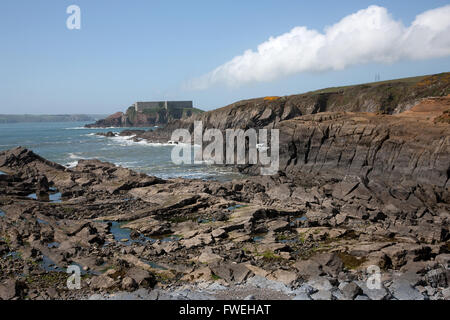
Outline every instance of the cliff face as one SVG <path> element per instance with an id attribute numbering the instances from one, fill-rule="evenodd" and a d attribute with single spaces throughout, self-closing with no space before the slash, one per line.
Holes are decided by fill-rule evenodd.
<path id="1" fill-rule="evenodd" d="M 280 171 L 291 177 L 307 174 L 338 179 L 356 179 L 362 188 L 371 188 L 379 193 L 390 192 L 399 197 L 410 198 L 412 202 L 417 197 L 410 195 L 423 189 L 431 201 L 443 201 L 450 202 L 449 190 L 450 186 L 450 117 L 450 72 L 437 75 L 341 88 L 333 88 L 305 94 L 278 98 L 270 97 L 243 101 L 184 120 L 171 122 L 164 129 L 145 133 L 143 137 L 149 139 L 169 139 L 173 129 L 182 127 L 192 129 L 194 120 L 203 121 L 203 128 L 217 128 L 223 130 L 230 128 L 280 128 Z M 259 168 L 255 166 L 239 167 L 242 172 L 259 174 Z"/>
<path id="2" fill-rule="evenodd" d="M 432 96 L 444 96 L 450 93 L 450 72 L 435 75 L 401 79 L 361 85 L 325 89 L 303 94 L 280 97 L 269 97 L 246 100 L 237 102 L 222 108 L 200 114 L 191 118 L 169 123 L 168 129 L 172 130 L 178 128 L 191 128 L 194 120 L 202 121 L 205 128 L 209 127 L 223 130 L 229 128 L 244 128 L 274 127 L 281 121 L 291 119 L 299 116 L 324 112 L 346 111 L 351 112 L 371 112 L 385 114 L 396 114 L 409 109 L 424 98 Z"/>
<path id="3" fill-rule="evenodd" d="M 87 128 L 104 127 L 146 127 L 160 125 L 165 125 L 171 121 L 188 118 L 195 114 L 198 114 L 204 111 L 194 108 L 185 108 L 181 109 L 169 108 L 167 111 L 164 107 L 149 109 L 151 110 L 136 111 L 134 106 L 128 108 L 127 113 L 118 112 L 104 119 L 100 120 L 93 124 L 86 125 Z"/>
<path id="4" fill-rule="evenodd" d="M 123 112 L 118 112 L 114 114 L 107 117 L 108 118 L 102 119 L 97 121 L 93 124 L 86 125 L 85 127 L 121 127 L 122 125 L 122 120 L 124 116 Z"/>
<path id="5" fill-rule="evenodd" d="M 450 96 L 442 98 L 427 99 L 410 110 L 396 115 L 378 115 L 371 113 L 328 112 L 300 117 L 279 123 L 280 135 L 280 170 L 289 176 L 307 173 L 316 176 L 340 179 L 353 179 L 347 191 L 358 186 L 364 194 L 364 189 L 371 189 L 371 193 L 382 195 L 387 193 L 391 196 L 407 199 L 418 204 L 425 201 L 450 203 L 450 125 L 444 121 L 440 121 L 442 115 L 450 109 Z M 257 173 L 256 168 L 248 167 L 243 171 Z"/>

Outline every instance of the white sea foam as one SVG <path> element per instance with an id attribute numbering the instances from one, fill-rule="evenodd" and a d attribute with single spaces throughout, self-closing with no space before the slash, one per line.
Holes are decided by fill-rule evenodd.
<path id="1" fill-rule="evenodd" d="M 78 160 L 76 161 L 70 162 L 65 165 L 67 168 L 73 168 L 77 166 L 78 164 Z"/>
<path id="2" fill-rule="evenodd" d="M 82 159 L 82 157 L 76 153 L 69 153 L 68 158 L 71 159 L 78 160 Z"/>
<path id="3" fill-rule="evenodd" d="M 110 127 L 98 128 L 94 128 L 78 127 L 68 127 L 70 128 L 65 128 L 65 130 L 96 130 L 113 129 L 118 129 L 118 127 Z"/>
<path id="4" fill-rule="evenodd" d="M 130 136 L 121 136 L 111 137 L 110 139 L 116 143 L 117 143 L 122 146 L 131 146 L 135 145 L 146 146 L 154 147 L 169 146 L 175 146 L 173 145 L 174 144 L 149 142 L 145 140 L 134 141 L 136 140 L 132 139 L 136 137 L 136 135 L 132 135 Z M 113 144 L 109 144 L 107 145 L 111 145 Z"/>
<path id="5" fill-rule="evenodd" d="M 118 162 L 113 162 L 116 166 L 120 166 L 125 168 L 129 168 L 132 169 L 137 168 L 136 164 L 140 163 L 137 161 L 116 161 Z"/>

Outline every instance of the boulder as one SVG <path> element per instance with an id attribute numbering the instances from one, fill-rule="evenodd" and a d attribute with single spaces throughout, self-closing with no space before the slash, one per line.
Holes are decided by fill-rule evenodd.
<path id="1" fill-rule="evenodd" d="M 211 269 L 215 275 L 223 279 L 229 283 L 241 283 L 245 281 L 253 273 L 247 267 L 245 263 L 233 264 L 228 264 L 220 263 L 211 266 Z"/>
<path id="2" fill-rule="evenodd" d="M 182 281 L 195 282 L 205 282 L 212 281 L 213 279 L 213 273 L 209 267 L 205 267 L 196 270 L 186 275 L 181 278 Z"/>
<path id="3" fill-rule="evenodd" d="M 211 233 L 212 237 L 221 239 L 226 237 L 227 236 L 227 232 L 223 229 L 221 228 L 220 228 L 213 230 Z"/>
<path id="4" fill-rule="evenodd" d="M 440 254 L 435 257 L 435 261 L 443 266 L 444 268 L 449 269 L 450 269 L 450 253 L 442 253 L 444 254 Z"/>
<path id="5" fill-rule="evenodd" d="M 314 256 L 310 259 L 320 265 L 323 271 L 331 276 L 337 276 L 343 269 L 344 265 L 340 257 L 335 253 L 322 253 Z"/>
<path id="6" fill-rule="evenodd" d="M 133 278 L 129 277 L 124 277 L 121 284 L 121 288 L 126 291 L 130 291 L 129 292 L 136 290 L 138 288 L 138 284 L 137 283 Z"/>
<path id="7" fill-rule="evenodd" d="M 3 300 L 10 300 L 16 297 L 22 297 L 24 293 L 24 290 L 27 288 L 25 283 L 21 281 L 13 279 L 7 279 L 0 283 L 0 299 Z"/>
<path id="8" fill-rule="evenodd" d="M 131 278 L 136 282 L 139 287 L 152 287 L 156 284 L 156 280 L 154 275 L 151 273 L 147 271 L 140 268 L 134 267 L 127 269 L 126 276 L 130 278 Z"/>
<path id="9" fill-rule="evenodd" d="M 270 221 L 267 225 L 267 226 L 270 231 L 277 232 L 281 232 L 286 231 L 290 229 L 290 224 L 288 221 L 280 219 L 272 221 Z"/>
<path id="10" fill-rule="evenodd" d="M 391 291 L 393 296 L 398 300 L 425 300 L 424 296 L 407 282 L 405 281 L 394 281 L 392 285 L 389 288 L 390 292 Z"/>
<path id="11" fill-rule="evenodd" d="M 310 296 L 314 300 L 332 300 L 332 295 L 331 291 L 327 290 L 320 290 Z"/>
<path id="12" fill-rule="evenodd" d="M 446 287 L 448 288 L 443 289 L 441 292 L 443 296 L 444 299 L 446 300 L 450 300 L 450 287 Z"/>
<path id="13" fill-rule="evenodd" d="M 214 240 L 210 233 L 205 233 L 207 234 L 200 234 L 194 237 L 189 239 L 181 240 L 180 242 L 186 249 L 190 249 L 204 245 L 208 245 L 214 242 Z"/>
<path id="14" fill-rule="evenodd" d="M 318 290 L 330 291 L 333 287 L 333 286 L 329 280 L 327 278 L 323 277 L 315 277 L 317 278 L 310 279 L 306 284 Z"/>
<path id="15" fill-rule="evenodd" d="M 116 286 L 116 282 L 111 278 L 108 276 L 104 275 L 100 275 L 95 277 L 91 279 L 90 286 L 93 290 L 106 290 L 111 289 Z"/>
<path id="16" fill-rule="evenodd" d="M 197 259 L 200 263 L 207 263 L 205 264 L 216 263 L 222 261 L 223 259 L 222 257 L 216 254 L 214 254 L 210 248 L 206 248 L 202 253 Z"/>
<path id="17" fill-rule="evenodd" d="M 297 270 L 300 277 L 306 280 L 317 277 L 323 274 L 323 272 L 321 268 L 321 265 L 315 261 L 311 260 L 301 260 L 296 262 L 293 266 Z"/>
<path id="18" fill-rule="evenodd" d="M 434 269 L 427 272 L 425 276 L 425 280 L 432 288 L 444 287 L 444 288 L 448 286 L 447 272 L 448 271 L 443 268 L 437 268 L 439 269 Z"/>
<path id="19" fill-rule="evenodd" d="M 283 283 L 288 286 L 290 286 L 296 281 L 298 277 L 295 272 L 283 270 L 277 270 L 270 274 L 266 277 L 270 280 L 278 281 Z"/>
<path id="20" fill-rule="evenodd" d="M 343 296 L 347 299 L 352 300 L 357 296 L 363 293 L 362 289 L 354 282 L 352 282 L 344 285 L 341 290 L 343 294 Z"/>

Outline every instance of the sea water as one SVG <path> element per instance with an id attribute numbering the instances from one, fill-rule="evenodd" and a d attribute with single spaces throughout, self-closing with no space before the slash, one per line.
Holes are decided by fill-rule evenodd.
<path id="1" fill-rule="evenodd" d="M 85 122 L 53 122 L 51 123 L 26 123 L 0 124 L 0 151 L 20 146 L 28 148 L 47 159 L 61 164 L 67 167 L 73 167 L 82 159 L 96 159 L 113 163 L 117 165 L 162 178 L 170 178 L 179 177 L 188 178 L 211 179 L 225 181 L 240 176 L 230 168 L 204 164 L 196 165 L 175 165 L 171 160 L 171 152 L 175 145 L 152 143 L 144 141 L 135 142 L 129 137 L 107 137 L 96 135 L 96 133 L 112 131 L 117 133 L 130 129 L 151 130 L 155 128 L 84 128 Z"/>

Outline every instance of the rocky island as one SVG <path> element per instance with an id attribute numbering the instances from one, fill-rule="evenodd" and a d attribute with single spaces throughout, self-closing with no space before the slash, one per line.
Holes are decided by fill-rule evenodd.
<path id="1" fill-rule="evenodd" d="M 193 120 L 202 120 L 206 128 L 278 128 L 280 132 L 280 169 L 275 176 L 256 176 L 256 166 L 240 166 L 235 168 L 247 174 L 245 178 L 224 182 L 189 179 L 162 179 L 96 160 L 80 160 L 77 166 L 70 169 L 45 159 L 22 147 L 0 152 L 0 209 L 0 298 L 59 299 L 197 299 L 404 300 L 450 299 L 449 281 L 450 243 L 450 73 L 350 87 L 333 88 L 295 96 L 262 98 L 244 101 L 216 110 L 169 121 L 165 127 L 154 131 L 135 131 L 133 136 L 150 141 L 167 141 L 173 128 L 192 128 Z M 73 264 L 82 269 L 81 290 L 68 290 L 66 269 Z M 369 284 L 374 268 L 380 285 L 375 288 Z"/>

